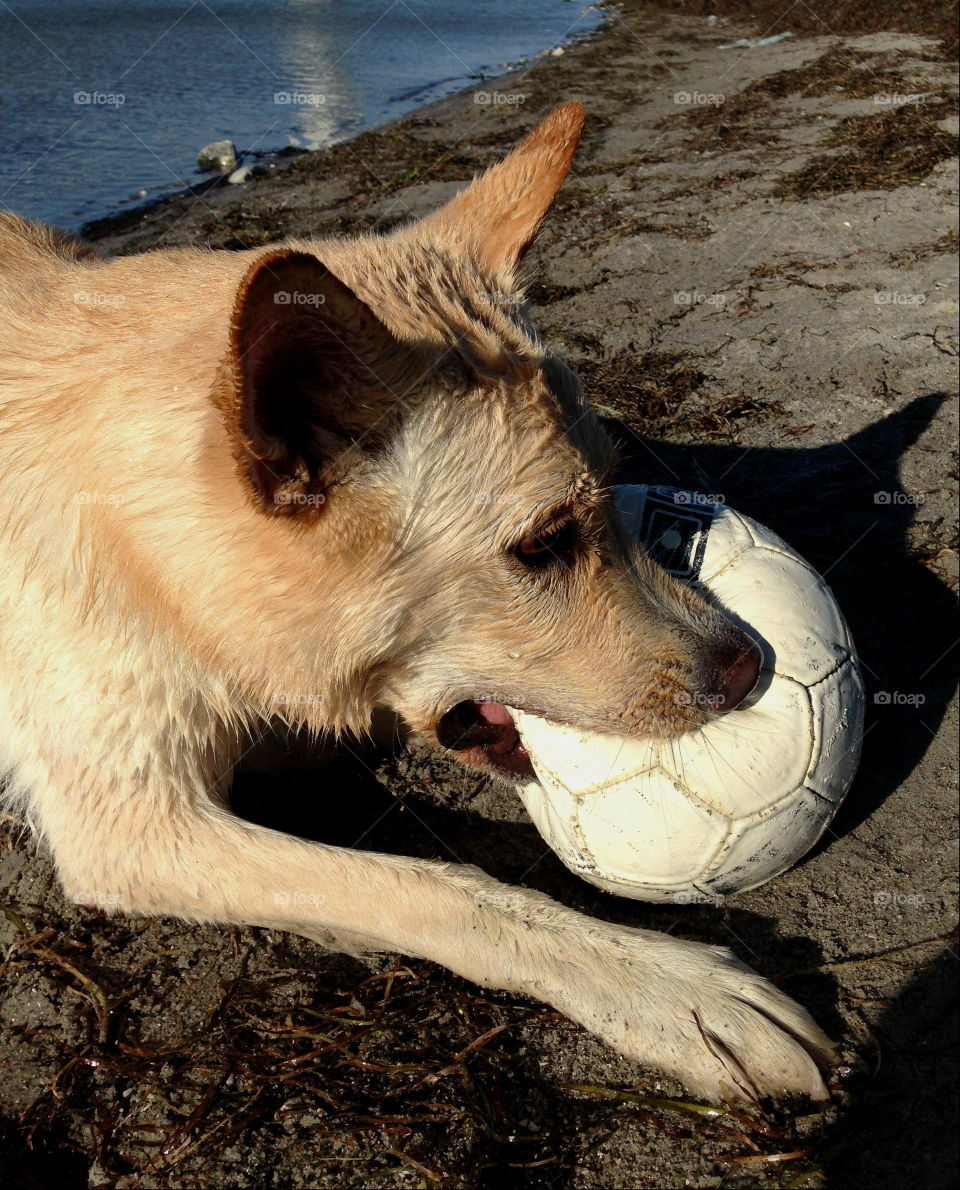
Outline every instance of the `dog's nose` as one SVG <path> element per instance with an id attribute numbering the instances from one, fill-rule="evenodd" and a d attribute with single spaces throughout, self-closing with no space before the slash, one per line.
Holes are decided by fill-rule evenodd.
<path id="1" fill-rule="evenodd" d="M 758 681 L 762 662 L 762 654 L 755 642 L 744 636 L 745 646 L 735 654 L 731 661 L 723 661 L 717 666 L 711 692 L 706 699 L 712 709 L 719 713 L 729 712 L 739 706 L 754 689 Z"/>

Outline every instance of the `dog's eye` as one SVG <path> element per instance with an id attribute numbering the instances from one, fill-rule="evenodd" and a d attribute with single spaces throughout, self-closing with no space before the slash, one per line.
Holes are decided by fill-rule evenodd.
<path id="1" fill-rule="evenodd" d="M 580 542 L 579 529 L 575 521 L 569 520 L 557 525 L 528 535 L 514 549 L 515 556 L 526 566 L 534 568 L 542 568 L 558 562 L 569 563 Z"/>

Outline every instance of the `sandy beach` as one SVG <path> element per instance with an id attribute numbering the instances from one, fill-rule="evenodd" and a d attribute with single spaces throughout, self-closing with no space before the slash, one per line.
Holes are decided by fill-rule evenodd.
<path id="1" fill-rule="evenodd" d="M 828 577 L 859 645 L 869 692 L 861 774 L 827 837 L 798 867 L 764 887 L 714 905 L 654 906 L 613 899 L 575 880 L 545 848 L 514 797 L 415 744 L 395 752 L 348 750 L 322 768 L 239 780 L 234 802 L 244 816 L 298 833 L 337 843 L 469 862 L 601 917 L 728 946 L 806 1005 L 841 1045 L 831 1102 L 703 1114 L 676 1084 L 624 1060 L 543 1006 L 480 990 L 435 967 L 390 956 L 361 963 L 280 933 L 109 918 L 65 904 L 50 866 L 10 820 L 0 856 L 0 879 L 12 911 L 0 926 L 6 980 L 0 1015 L 0 1143 L 17 1186 L 165 1187 L 775 1187 L 945 1188 L 956 1183 L 956 737 L 957 266 L 956 73 L 938 38 L 876 26 L 810 30 L 725 16 L 656 11 L 632 1 L 612 6 L 598 36 L 323 152 L 276 158 L 262 176 L 241 185 L 208 185 L 85 229 L 98 249 L 121 254 L 191 244 L 238 250 L 296 236 L 386 231 L 435 207 L 514 144 L 553 105 L 577 98 L 589 113 L 581 151 L 529 262 L 531 307 L 543 337 L 566 355 L 624 448 L 624 479 L 694 486 L 767 523 Z"/>

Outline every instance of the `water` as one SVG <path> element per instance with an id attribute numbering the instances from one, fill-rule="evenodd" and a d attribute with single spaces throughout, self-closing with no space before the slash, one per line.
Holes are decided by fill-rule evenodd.
<path id="1" fill-rule="evenodd" d="M 187 0 L 5 0 L 0 5 L 0 204 L 22 214 L 76 229 L 83 221 L 197 180 L 196 151 L 209 142 L 230 138 L 243 153 L 275 151 L 287 145 L 320 148 L 406 111 L 596 27 L 600 16 L 582 0 L 484 0 L 483 5 L 456 0 Z"/>

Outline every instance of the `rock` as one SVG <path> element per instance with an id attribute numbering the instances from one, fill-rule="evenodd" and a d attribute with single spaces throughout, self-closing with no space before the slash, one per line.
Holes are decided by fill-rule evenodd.
<path id="1" fill-rule="evenodd" d="M 225 174 L 232 173 L 238 167 L 238 158 L 236 148 L 232 141 L 224 140 L 223 141 L 211 143 L 199 151 L 197 158 L 197 165 L 201 171 Z"/>

